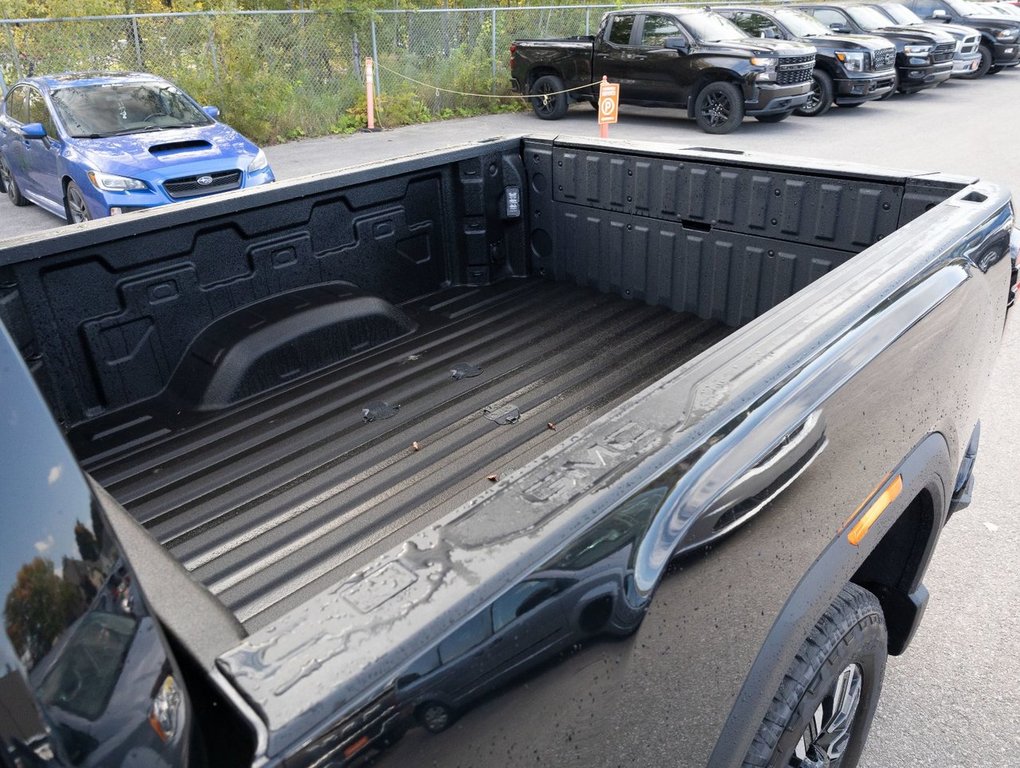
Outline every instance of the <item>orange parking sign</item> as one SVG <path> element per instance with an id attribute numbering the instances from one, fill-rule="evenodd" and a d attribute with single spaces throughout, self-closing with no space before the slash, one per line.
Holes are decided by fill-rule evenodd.
<path id="1" fill-rule="evenodd" d="M 615 83 L 610 83 L 604 79 L 600 83 L 598 102 L 598 122 L 600 125 L 607 124 L 614 124 L 617 122 L 619 102 L 619 84 Z"/>

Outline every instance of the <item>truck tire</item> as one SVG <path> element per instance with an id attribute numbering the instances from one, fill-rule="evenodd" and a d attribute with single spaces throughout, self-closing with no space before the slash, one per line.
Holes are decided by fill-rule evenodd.
<path id="1" fill-rule="evenodd" d="M 743 97 L 736 85 L 723 81 L 715 81 L 707 84 L 699 92 L 695 100 L 694 115 L 698 125 L 704 131 L 711 134 L 727 134 L 737 129 L 743 121 L 744 113 Z"/>
<path id="2" fill-rule="evenodd" d="M 756 116 L 757 120 L 764 123 L 777 123 L 782 121 L 789 117 L 793 114 L 793 111 L 786 111 L 788 112 L 766 114 Z"/>
<path id="3" fill-rule="evenodd" d="M 566 93 L 561 93 L 565 87 L 562 79 L 555 75 L 545 75 L 538 78 L 532 86 L 529 93 L 532 106 L 535 113 L 540 119 L 549 120 L 561 119 L 566 113 L 568 108 L 568 102 Z"/>
<path id="4" fill-rule="evenodd" d="M 979 78 L 988 74 L 992 66 L 993 58 L 992 50 L 986 44 L 980 44 L 979 49 L 980 59 L 978 68 L 967 79 Z"/>
<path id="5" fill-rule="evenodd" d="M 878 702 L 887 656 L 887 633 L 881 606 L 873 594 L 854 584 L 847 584 L 815 625 L 802 645 L 776 694 L 743 762 L 744 768 L 761 768 L 765 766 L 819 766 L 832 764 L 844 768 L 854 768 L 858 764 Z"/>
<path id="6" fill-rule="evenodd" d="M 816 117 L 825 114 L 833 105 L 834 91 L 832 78 L 825 72 L 819 69 L 814 69 L 812 76 L 812 89 L 807 102 L 802 106 L 795 110 L 796 115 L 808 117 Z"/>
<path id="7" fill-rule="evenodd" d="M 0 156 L 0 185 L 6 193 L 11 203 L 16 206 L 21 207 L 28 205 L 29 201 L 22 194 L 5 159 Z"/>

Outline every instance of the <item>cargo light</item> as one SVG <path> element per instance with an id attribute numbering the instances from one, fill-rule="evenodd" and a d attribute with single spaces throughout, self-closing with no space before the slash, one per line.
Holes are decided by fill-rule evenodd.
<path id="1" fill-rule="evenodd" d="M 873 525 L 894 500 L 899 496 L 903 489 L 902 475 L 897 475 L 876 500 L 871 505 L 864 514 L 851 529 L 848 535 L 848 540 L 851 545 L 858 546 Z"/>

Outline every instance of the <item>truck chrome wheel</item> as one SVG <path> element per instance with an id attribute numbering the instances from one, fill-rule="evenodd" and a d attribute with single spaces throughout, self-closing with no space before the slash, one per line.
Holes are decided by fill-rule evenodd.
<path id="1" fill-rule="evenodd" d="M 794 758 L 791 763 L 792 768 L 820 768 L 824 766 L 837 765 L 847 748 L 857 712 L 861 701 L 863 688 L 863 677 L 861 669 L 855 662 L 847 666 L 837 678 L 830 691 L 819 705 L 795 749 Z"/>

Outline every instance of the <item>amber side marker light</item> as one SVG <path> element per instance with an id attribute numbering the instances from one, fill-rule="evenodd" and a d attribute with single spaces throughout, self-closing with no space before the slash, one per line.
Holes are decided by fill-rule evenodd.
<path id="1" fill-rule="evenodd" d="M 893 501 L 899 496 L 903 489 L 902 475 L 897 475 L 887 487 L 852 528 L 848 535 L 848 540 L 851 545 L 858 546 L 873 525 Z"/>
<path id="2" fill-rule="evenodd" d="M 350 758 L 360 751 L 369 744 L 369 738 L 364 735 L 343 749 L 343 756 L 348 759 Z"/>

